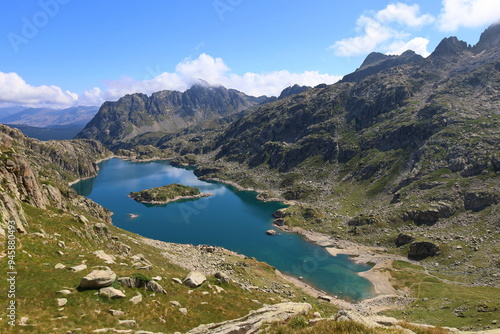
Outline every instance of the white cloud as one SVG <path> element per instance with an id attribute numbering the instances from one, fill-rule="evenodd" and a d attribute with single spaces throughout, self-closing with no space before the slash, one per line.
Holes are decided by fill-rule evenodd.
<path id="1" fill-rule="evenodd" d="M 251 72 L 240 75 L 233 73 L 221 58 L 215 58 L 204 53 L 195 59 L 186 58 L 177 65 L 174 72 L 164 72 L 150 79 L 142 80 L 136 80 L 126 77 L 116 80 L 105 82 L 105 90 L 100 94 L 101 100 L 115 100 L 127 94 L 139 92 L 147 94 L 162 90 L 171 90 L 184 91 L 200 80 L 205 81 L 212 85 L 218 85 L 239 90 L 247 94 L 257 96 L 263 95 L 276 96 L 285 88 L 294 84 L 314 86 L 321 83 L 331 84 L 340 80 L 342 76 L 334 76 L 313 71 L 306 71 L 302 73 L 292 73 L 286 70 L 260 74 Z M 92 92 L 83 93 L 93 96 Z"/>
<path id="2" fill-rule="evenodd" d="M 375 18 L 380 22 L 388 22 L 386 23 L 394 22 L 411 27 L 420 27 L 434 22 L 435 18 L 429 14 L 419 15 L 420 8 L 419 5 L 415 4 L 411 6 L 403 3 L 398 3 L 394 4 L 390 4 L 384 9 L 376 13 Z"/>
<path id="3" fill-rule="evenodd" d="M 357 22 L 357 30 L 362 33 L 355 37 L 339 40 L 329 47 L 333 51 L 335 55 L 344 57 L 365 55 L 373 51 L 386 52 L 394 53 L 394 51 L 400 49 L 393 46 L 396 45 L 402 46 L 405 45 L 416 47 L 415 52 L 425 56 L 430 53 L 425 49 L 422 49 L 423 43 L 423 39 L 407 41 L 411 34 L 404 30 L 407 28 L 419 28 L 435 21 L 434 17 L 429 14 L 419 15 L 420 7 L 416 4 L 411 6 L 401 3 L 390 4 L 380 11 L 365 15 L 360 16 Z M 397 54 L 407 51 L 403 50 Z"/>
<path id="4" fill-rule="evenodd" d="M 440 30 L 448 32 L 455 31 L 461 27 L 465 27 L 469 28 L 478 27 L 496 22 L 500 19 L 500 5 L 498 0 L 443 0 L 443 7 L 439 19 L 438 25 Z"/>
<path id="5" fill-rule="evenodd" d="M 50 107 L 65 107 L 73 105 L 78 100 L 78 95 L 67 91 L 63 91 L 60 87 L 54 86 L 48 86 L 44 85 L 40 86 L 33 86 L 28 84 L 16 73 L 8 73 L 0 72 L 0 103 L 5 104 L 17 104 L 29 106 Z"/>
<path id="6" fill-rule="evenodd" d="M 221 58 L 215 58 L 204 53 L 195 59 L 185 59 L 175 67 L 175 72 L 165 72 L 143 80 L 138 80 L 128 77 L 123 77 L 117 80 L 108 80 L 103 83 L 104 88 L 95 87 L 86 91 L 79 95 L 63 90 L 56 86 L 41 86 L 35 87 L 28 84 L 16 73 L 0 73 L 0 105 L 15 104 L 36 107 L 44 106 L 58 108 L 80 105 L 97 106 L 106 101 L 114 101 L 127 94 L 138 93 L 144 93 L 149 95 L 160 90 L 171 90 L 184 91 L 200 80 L 205 81 L 212 85 L 220 85 L 239 90 L 249 95 L 259 96 L 263 95 L 276 96 L 285 88 L 294 84 L 313 86 L 322 83 L 332 84 L 340 80 L 341 76 L 322 74 L 316 71 L 306 71 L 302 73 L 293 73 L 285 70 L 266 73 L 247 73 L 240 75 L 233 73 Z"/>
<path id="7" fill-rule="evenodd" d="M 387 54 L 394 55 L 398 55 L 408 50 L 412 50 L 416 53 L 426 57 L 430 55 L 430 53 L 427 49 L 428 45 L 430 41 L 427 39 L 421 37 L 417 37 L 407 42 L 398 41 L 392 44 L 389 48 Z"/>

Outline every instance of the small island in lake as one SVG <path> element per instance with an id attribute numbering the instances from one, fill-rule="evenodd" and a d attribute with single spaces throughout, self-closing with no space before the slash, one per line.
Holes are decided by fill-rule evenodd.
<path id="1" fill-rule="evenodd" d="M 203 193 L 197 188 L 179 184 L 177 183 L 167 185 L 144 190 L 137 192 L 130 192 L 129 197 L 141 203 L 152 204 L 165 204 L 176 201 L 184 199 L 192 199 L 211 196 L 214 194 L 208 193 Z"/>

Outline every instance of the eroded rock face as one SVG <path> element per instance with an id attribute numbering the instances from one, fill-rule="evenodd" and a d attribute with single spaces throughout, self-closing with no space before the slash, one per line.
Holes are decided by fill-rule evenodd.
<path id="1" fill-rule="evenodd" d="M 396 246 L 399 247 L 414 241 L 415 239 L 414 237 L 400 233 L 396 239 L 395 242 Z"/>
<path id="2" fill-rule="evenodd" d="M 294 303 L 290 302 L 267 306 L 257 310 L 241 318 L 216 324 L 201 325 L 187 332 L 187 334 L 219 334 L 242 333 L 256 333 L 264 323 L 270 323 L 289 320 L 292 317 L 305 314 L 311 310 L 312 306 L 307 303 Z"/>
<path id="3" fill-rule="evenodd" d="M 480 191 L 478 192 L 469 192 L 464 195 L 464 206 L 466 210 L 471 210 L 475 212 L 481 211 L 494 204 L 499 203 L 500 195 L 484 191 Z"/>
<path id="4" fill-rule="evenodd" d="M 440 251 L 440 247 L 437 245 L 431 242 L 426 241 L 423 241 L 419 242 L 415 242 L 410 245 L 409 253 L 408 254 L 408 258 L 416 260 L 421 260 L 426 258 L 430 256 L 435 256 Z"/>

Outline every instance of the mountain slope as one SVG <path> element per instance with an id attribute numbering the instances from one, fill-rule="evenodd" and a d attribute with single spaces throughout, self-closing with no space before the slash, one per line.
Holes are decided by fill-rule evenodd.
<path id="1" fill-rule="evenodd" d="M 105 102 L 101 107 L 98 113 L 77 137 L 96 139 L 109 147 L 113 147 L 124 141 L 129 140 L 139 135 L 149 132 L 176 132 L 189 126 L 224 117 L 238 112 L 260 103 L 268 98 L 263 97 L 259 98 L 252 97 L 235 90 L 201 84 L 196 84 L 185 92 L 171 91 L 162 91 L 154 93 L 149 97 L 144 94 L 138 94 L 127 95 L 116 102 Z"/>
<path id="2" fill-rule="evenodd" d="M 379 244 L 414 258 L 422 259 L 434 273 L 453 280 L 500 286 L 500 282 L 493 272 L 498 263 L 500 250 L 494 241 L 498 237 L 500 214 L 500 152 L 500 60 L 499 25 L 493 25 L 484 32 L 476 46 L 472 47 L 454 37 L 443 40 L 432 55 L 425 59 L 418 58 L 395 65 L 377 66 L 393 58 L 371 56 L 360 69 L 359 77 L 328 86 L 320 86 L 263 106 L 235 121 L 217 134 L 193 134 L 162 143 L 162 147 L 185 153 L 207 153 L 198 157 L 200 166 L 197 172 L 201 177 L 234 181 L 245 187 L 262 190 L 263 197 L 293 200 L 297 205 L 277 223 L 292 226 L 297 225 L 371 245 Z M 400 234 L 406 235 L 409 242 L 395 242 Z M 434 251 L 423 250 L 429 244 Z"/>

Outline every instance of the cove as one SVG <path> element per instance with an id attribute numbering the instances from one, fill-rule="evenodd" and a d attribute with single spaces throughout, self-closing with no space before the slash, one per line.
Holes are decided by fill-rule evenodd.
<path id="1" fill-rule="evenodd" d="M 278 202 L 264 202 L 257 200 L 255 192 L 239 191 L 230 186 L 216 182 L 201 181 L 193 174 L 193 169 L 172 167 L 167 161 L 141 162 L 130 162 L 114 158 L 100 163 L 100 170 L 96 177 L 78 182 L 72 186 L 78 193 L 91 199 L 112 211 L 114 225 L 149 238 L 170 242 L 199 245 L 203 244 L 223 247 L 270 264 L 282 272 L 296 276 L 302 276 L 306 282 L 333 295 L 357 301 L 373 296 L 371 283 L 355 273 L 370 269 L 370 266 L 352 262 L 347 255 L 332 256 L 321 247 L 307 241 L 300 235 L 280 231 L 274 236 L 268 236 L 265 232 L 272 227 L 272 213 L 276 210 L 287 206 Z M 177 183 L 197 187 L 203 192 L 214 193 L 214 196 L 170 203 L 166 205 L 151 205 L 139 203 L 128 197 L 129 193 L 163 185 Z M 137 214 L 137 218 L 132 219 L 129 214 Z"/>

